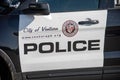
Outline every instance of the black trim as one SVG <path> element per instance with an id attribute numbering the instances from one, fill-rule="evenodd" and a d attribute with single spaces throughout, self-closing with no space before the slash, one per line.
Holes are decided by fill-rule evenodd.
<path id="1" fill-rule="evenodd" d="M 101 75 L 86 75 L 84 76 L 74 76 L 64 77 L 60 77 L 48 78 L 36 79 L 23 79 L 26 80 L 102 80 L 101 77 Z"/>
<path id="2" fill-rule="evenodd" d="M 39 79 L 43 79 L 47 80 L 47 78 L 51 79 L 52 80 L 53 78 L 61 78 L 65 77 L 70 79 L 71 80 L 73 79 L 69 77 L 74 77 L 72 78 L 76 77 L 80 77 L 76 79 L 80 79 L 83 78 L 83 80 L 94 80 L 94 79 L 95 78 L 95 79 L 96 80 L 97 77 L 96 76 L 99 76 L 98 79 L 99 80 L 102 76 L 102 68 L 84 68 L 82 69 L 75 69 L 61 70 L 57 70 L 45 71 L 33 72 L 29 72 L 23 73 L 24 79 L 30 79 L 28 80 L 37 79 L 35 80 Z M 93 79 L 93 77 L 92 78 L 88 78 L 89 75 L 89 77 L 94 76 L 95 76 Z M 84 78 L 81 76 L 86 76 Z M 54 79 L 56 80 L 58 79 Z"/>

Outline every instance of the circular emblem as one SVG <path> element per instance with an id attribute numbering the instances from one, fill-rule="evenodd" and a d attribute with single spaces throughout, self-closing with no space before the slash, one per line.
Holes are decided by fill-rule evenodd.
<path id="1" fill-rule="evenodd" d="M 78 31 L 78 25 L 75 21 L 69 20 L 65 22 L 64 23 L 62 27 L 62 31 L 65 36 L 69 37 L 73 37 Z"/>

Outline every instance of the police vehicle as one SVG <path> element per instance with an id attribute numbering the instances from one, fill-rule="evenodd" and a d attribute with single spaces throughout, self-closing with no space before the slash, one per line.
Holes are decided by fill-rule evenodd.
<path id="1" fill-rule="evenodd" d="M 0 80 L 120 80 L 120 0 L 35 0 L 0 0 Z"/>

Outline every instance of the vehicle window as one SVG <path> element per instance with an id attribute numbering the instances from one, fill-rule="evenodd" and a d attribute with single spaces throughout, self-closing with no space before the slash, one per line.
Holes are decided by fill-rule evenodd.
<path id="1" fill-rule="evenodd" d="M 38 0 L 38 2 L 43 2 L 48 3 L 50 7 L 50 11 L 53 12 L 65 12 L 74 11 L 87 10 L 91 10 L 98 9 L 98 6 L 99 0 Z"/>

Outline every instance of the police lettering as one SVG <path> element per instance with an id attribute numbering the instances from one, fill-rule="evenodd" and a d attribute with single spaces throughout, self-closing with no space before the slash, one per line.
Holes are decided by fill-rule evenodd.
<path id="1" fill-rule="evenodd" d="M 87 51 L 96 50 L 100 50 L 100 40 L 90 40 L 86 41 L 84 40 L 81 40 L 77 41 L 73 41 L 75 42 L 68 41 L 67 43 L 67 47 L 63 46 L 61 48 L 60 42 L 54 42 L 56 43 L 50 42 L 46 42 L 40 43 L 38 46 L 36 43 L 32 43 L 24 44 L 24 54 L 28 54 L 29 52 L 38 51 L 40 52 L 38 53 L 50 53 L 57 52 L 55 53 L 67 52 L 76 51 L 74 52 L 80 51 L 84 51 L 89 50 Z M 46 47 L 47 47 L 47 49 L 43 49 Z"/>

